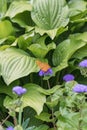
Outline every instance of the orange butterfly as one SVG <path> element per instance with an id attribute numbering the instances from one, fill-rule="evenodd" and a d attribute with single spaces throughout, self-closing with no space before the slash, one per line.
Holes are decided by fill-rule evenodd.
<path id="1" fill-rule="evenodd" d="M 38 60 L 36 62 L 40 69 L 45 72 L 49 69 L 52 68 L 46 63 L 42 62 Z"/>

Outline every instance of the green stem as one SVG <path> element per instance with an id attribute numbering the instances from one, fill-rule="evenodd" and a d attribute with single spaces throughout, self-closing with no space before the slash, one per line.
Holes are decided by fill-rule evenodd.
<path id="1" fill-rule="evenodd" d="M 22 109 L 20 105 L 19 114 L 19 118 L 18 122 L 19 120 L 19 124 L 21 127 L 22 115 Z"/>
<path id="2" fill-rule="evenodd" d="M 51 112 L 52 110 L 52 115 L 53 123 L 52 121 L 54 129 L 55 130 L 56 130 L 55 120 L 54 115 L 54 109 L 52 107 Z M 50 85 L 49 80 L 47 80 L 48 88 L 51 89 Z M 51 100 L 51 94 L 50 96 L 50 102 Z"/>
<path id="3" fill-rule="evenodd" d="M 81 126 L 82 124 L 82 119 L 81 121 L 82 118 L 83 106 L 85 102 L 85 98 L 83 98 L 80 104 L 81 104 L 80 107 L 79 114 L 80 112 L 80 118 L 79 123 L 78 130 L 82 130 Z"/>

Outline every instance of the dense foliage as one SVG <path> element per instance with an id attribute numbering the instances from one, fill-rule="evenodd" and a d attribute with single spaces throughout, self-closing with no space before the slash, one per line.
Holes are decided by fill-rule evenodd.
<path id="1" fill-rule="evenodd" d="M 0 0 L 0 118 L 1 126 L 0 130 L 4 128 L 8 127 L 7 130 L 69 130 L 87 130 L 87 105 L 86 101 L 87 83 L 87 35 L 87 0 L 30 0 Z"/>

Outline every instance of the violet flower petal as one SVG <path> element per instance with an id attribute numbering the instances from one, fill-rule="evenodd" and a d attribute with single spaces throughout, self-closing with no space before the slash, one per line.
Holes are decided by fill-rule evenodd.
<path id="1" fill-rule="evenodd" d="M 52 69 L 50 68 L 43 74 L 46 75 L 52 75 L 53 73 Z"/>
<path id="2" fill-rule="evenodd" d="M 70 81 L 74 80 L 76 78 L 71 74 L 65 74 L 67 75 L 63 76 L 63 80 L 67 82 Z"/>
<path id="3" fill-rule="evenodd" d="M 87 92 L 87 85 L 80 84 L 76 84 L 73 89 L 73 92 L 80 93 Z"/>
<path id="4" fill-rule="evenodd" d="M 79 67 L 83 67 L 83 68 L 87 67 L 87 59 L 84 60 L 79 63 Z"/>
<path id="5" fill-rule="evenodd" d="M 25 90 L 27 89 L 20 86 L 16 86 L 14 87 L 13 87 L 12 91 L 18 95 L 19 96 L 20 96 L 25 93 L 26 93 L 27 90 Z"/>
<path id="6" fill-rule="evenodd" d="M 6 130 L 13 130 L 15 129 L 11 126 L 10 125 L 7 129 L 6 127 Z"/>
<path id="7" fill-rule="evenodd" d="M 39 76 L 44 76 L 44 74 L 45 72 L 41 70 L 39 72 Z"/>

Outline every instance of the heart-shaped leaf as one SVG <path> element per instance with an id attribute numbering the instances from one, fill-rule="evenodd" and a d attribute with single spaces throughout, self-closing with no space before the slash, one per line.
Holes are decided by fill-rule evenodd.
<path id="1" fill-rule="evenodd" d="M 67 25 L 68 20 L 67 16 L 68 18 L 68 7 L 65 3 L 65 0 L 35 0 L 33 4 L 33 9 L 31 13 L 32 18 L 35 23 L 41 28 L 48 30 L 54 29 L 56 28 L 60 28 L 62 25 L 63 27 Z"/>
<path id="2" fill-rule="evenodd" d="M 1 74 L 6 84 L 8 85 L 13 81 L 19 78 L 26 76 L 32 72 L 37 72 L 39 70 L 36 63 L 35 64 L 35 59 L 30 57 L 27 53 L 19 49 L 11 48 L 9 48 L 5 50 L 0 52 L 0 60 L 1 70 Z"/>
<path id="3" fill-rule="evenodd" d="M 69 20 L 68 15 L 68 7 L 65 2 L 65 0 L 35 0 L 33 4 L 33 10 L 32 8 L 31 15 L 33 20 L 39 28 L 36 28 L 36 32 L 38 32 L 39 29 L 41 34 L 46 33 L 53 39 L 56 35 L 56 34 L 60 28 L 64 27 L 68 24 Z"/>

